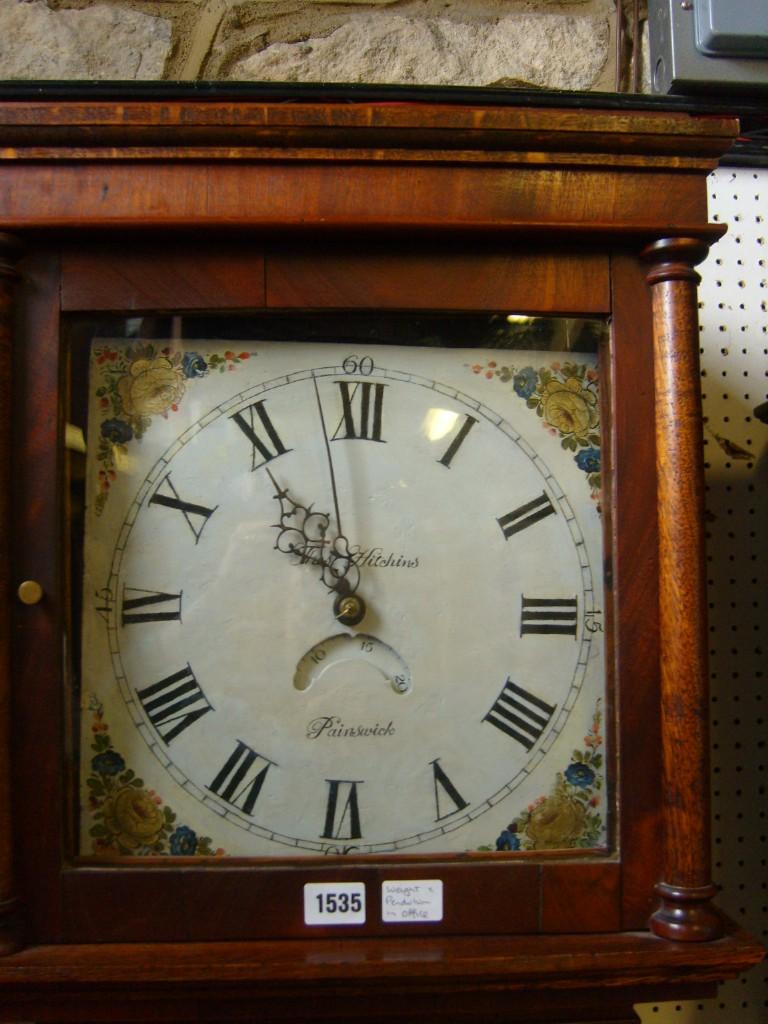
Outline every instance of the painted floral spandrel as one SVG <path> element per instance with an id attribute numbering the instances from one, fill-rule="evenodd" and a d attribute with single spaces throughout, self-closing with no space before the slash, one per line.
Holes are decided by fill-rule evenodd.
<path id="1" fill-rule="evenodd" d="M 126 855 L 141 856 L 164 854 L 176 856 L 207 855 L 224 855 L 224 849 L 213 849 L 211 838 L 197 835 L 188 825 L 178 824 L 176 815 L 153 790 L 146 788 L 144 782 L 127 765 L 123 756 L 114 748 L 104 716 L 103 704 L 92 696 L 87 704 L 92 716 L 91 772 L 86 779 L 88 791 L 88 807 L 93 823 L 89 830 L 94 854 L 104 856 Z"/>
<path id="2" fill-rule="evenodd" d="M 574 750 L 569 764 L 562 772 L 558 772 L 549 794 L 538 798 L 512 820 L 496 839 L 494 846 L 485 846 L 480 849 L 504 852 L 524 850 L 558 850 L 599 847 L 604 841 L 603 821 L 600 811 L 604 759 L 600 749 L 603 743 L 601 732 L 602 712 L 598 700 L 589 731 L 584 738 L 584 750 Z"/>
<path id="3" fill-rule="evenodd" d="M 96 396 L 102 417 L 96 459 L 99 466 L 97 489 L 94 505 L 96 515 L 101 514 L 107 502 L 111 485 L 116 478 L 120 457 L 128 452 L 128 445 L 145 434 L 156 415 L 168 419 L 169 414 L 177 411 L 187 389 L 192 382 L 213 372 L 232 371 L 241 362 L 250 358 L 250 353 L 229 351 L 202 355 L 193 351 L 182 351 L 150 342 L 125 347 L 105 346 L 94 349 L 93 355 L 98 381 Z"/>
<path id="4" fill-rule="evenodd" d="M 601 485 L 600 415 L 598 389 L 598 372 L 594 367 L 572 362 L 553 362 L 547 367 L 536 368 L 529 366 L 520 367 L 500 365 L 493 359 L 484 364 L 471 364 L 471 371 L 490 380 L 496 378 L 505 383 L 511 382 L 514 392 L 541 418 L 543 425 L 552 435 L 560 437 L 562 447 L 575 453 L 574 460 L 579 469 L 586 474 L 592 498 L 599 501 Z"/>

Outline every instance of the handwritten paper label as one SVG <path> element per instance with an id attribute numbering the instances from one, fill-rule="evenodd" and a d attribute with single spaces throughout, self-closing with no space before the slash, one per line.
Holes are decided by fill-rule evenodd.
<path id="1" fill-rule="evenodd" d="M 443 884 L 441 880 L 430 879 L 428 880 L 411 880 L 383 881 L 382 886 L 382 918 L 384 922 L 412 923 L 441 921 L 443 917 Z"/>

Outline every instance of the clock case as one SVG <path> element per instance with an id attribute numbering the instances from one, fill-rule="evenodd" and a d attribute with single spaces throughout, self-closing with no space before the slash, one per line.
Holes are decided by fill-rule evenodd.
<path id="1" fill-rule="evenodd" d="M 391 96 L 327 98 L 309 91 L 281 103 L 273 94 L 200 98 L 182 91 L 156 99 L 19 99 L 0 102 L 0 443 L 2 447 L 2 657 L 0 677 L 0 1020 L 350 1019 L 512 1017 L 516 1020 L 632 1020 L 633 1001 L 711 995 L 717 982 L 761 959 L 760 947 L 714 908 L 709 858 L 704 534 L 695 266 L 725 228 L 707 223 L 705 177 L 735 138 L 736 122 L 659 105 L 613 110 L 608 103 L 521 96 L 514 102 L 390 102 Z M 614 813 L 609 854 L 241 860 L 135 859 L 98 864 L 75 857 L 76 762 L 64 643 L 71 587 L 65 540 L 66 487 L 63 436 L 68 364 L 60 325 L 69 314 L 320 312 L 329 310 L 495 312 L 610 317 L 610 340 L 602 353 L 606 634 Z M 437 878 L 444 882 L 446 913 L 440 924 L 382 925 L 376 905 L 382 879 Z M 307 927 L 300 894 L 307 881 L 365 881 L 369 923 L 335 928 Z M 44 597 L 27 606 L 14 596 L 21 580 L 39 581 Z"/>

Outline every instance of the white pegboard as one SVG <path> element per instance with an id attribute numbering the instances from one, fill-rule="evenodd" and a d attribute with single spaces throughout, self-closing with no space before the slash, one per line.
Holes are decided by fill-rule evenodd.
<path id="1" fill-rule="evenodd" d="M 768 169 L 722 167 L 709 177 L 709 219 L 729 225 L 728 234 L 714 246 L 701 269 L 700 322 L 708 531 L 708 586 L 710 634 L 713 855 L 714 882 L 722 888 L 718 903 L 729 916 L 765 943 L 768 939 L 768 814 L 766 755 L 768 704 L 766 637 L 768 626 L 768 426 L 754 415 L 755 408 L 768 401 Z M 764 964 L 740 979 L 723 985 L 716 1000 L 638 1006 L 642 1024 L 768 1024 L 768 967 Z"/>

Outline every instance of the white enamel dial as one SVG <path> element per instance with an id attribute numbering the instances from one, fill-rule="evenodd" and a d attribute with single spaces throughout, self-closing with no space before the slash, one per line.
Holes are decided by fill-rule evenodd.
<path id="1" fill-rule="evenodd" d="M 86 541 L 86 585 L 103 596 L 85 616 L 84 682 L 121 696 L 122 745 L 167 794 L 172 786 L 188 818 L 209 831 L 225 826 L 227 852 L 261 855 L 337 852 L 456 851 L 475 848 L 495 827 L 480 820 L 520 791 L 523 798 L 580 705 L 579 732 L 604 688 L 599 640 L 599 521 L 583 471 L 513 386 L 471 369 L 494 354 L 465 350 L 259 343 L 232 373 L 204 374 L 214 343 L 195 347 L 201 371 L 171 412 L 153 419 L 97 518 L 92 515 Z"/>

